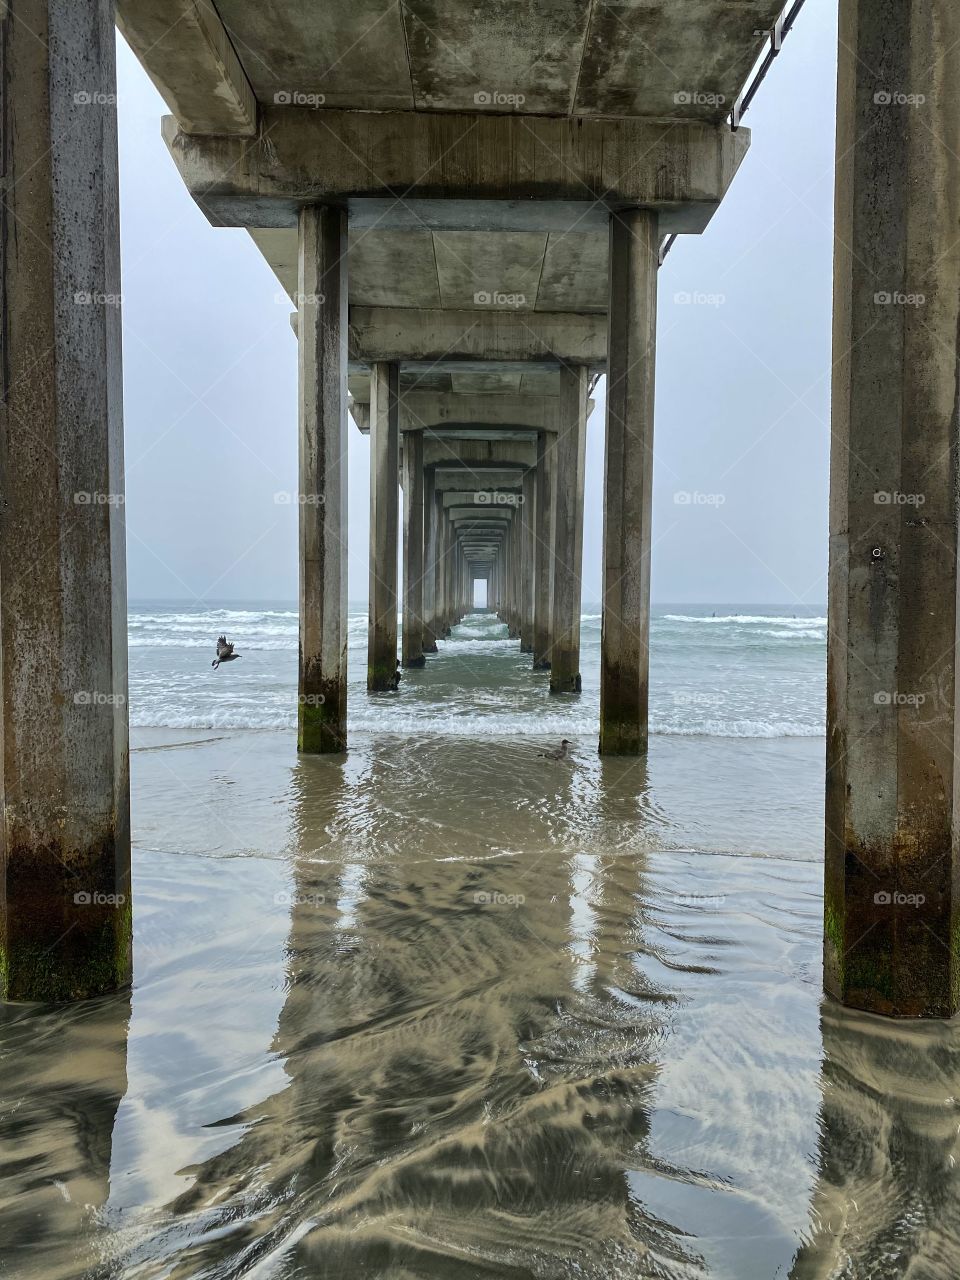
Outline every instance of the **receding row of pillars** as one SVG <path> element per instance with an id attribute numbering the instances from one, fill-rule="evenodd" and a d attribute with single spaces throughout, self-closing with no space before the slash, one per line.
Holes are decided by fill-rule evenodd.
<path id="1" fill-rule="evenodd" d="M 473 543 L 444 513 L 432 465 L 424 467 L 423 431 L 401 429 L 402 399 L 399 362 L 376 362 L 370 376 L 370 528 L 368 689 L 377 693 L 397 688 L 400 667 L 418 667 L 471 603 L 470 574 L 490 579 L 490 600 L 537 669 L 548 669 L 553 693 L 579 693 L 584 497 L 589 370 L 577 364 L 560 366 L 557 429 L 538 433 L 536 465 L 526 469 L 511 517 L 493 530 L 483 524 Z M 636 209 L 611 214 L 609 340 L 607 387 L 600 752 L 638 755 L 647 747 L 650 556 L 658 218 L 654 212 Z M 301 503 L 301 598 L 300 749 L 309 752 L 343 751 L 346 745 L 345 472 L 346 445 L 345 330 L 347 216 L 338 209 L 311 206 L 300 213 L 300 267 L 301 493 L 309 500 Z M 403 457 L 403 628 L 398 660 L 397 538 Z"/>

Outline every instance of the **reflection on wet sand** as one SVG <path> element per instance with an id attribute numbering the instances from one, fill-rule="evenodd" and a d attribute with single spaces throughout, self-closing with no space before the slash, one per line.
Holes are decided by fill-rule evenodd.
<path id="1" fill-rule="evenodd" d="M 960 1270 L 960 1181 L 957 1170 L 960 1141 L 960 1033 L 956 1020 L 949 1023 L 898 1023 L 844 1009 L 824 1001 L 821 1024 L 823 1040 L 822 1101 L 817 1157 L 818 1179 L 810 1210 L 810 1237 L 799 1250 L 790 1274 L 792 1280 L 850 1280 L 855 1277 L 904 1277 L 913 1280 L 954 1280 Z"/>
<path id="2" fill-rule="evenodd" d="M 118 1108 L 127 1086 L 127 1037 L 131 999 L 127 993 L 62 1008 L 40 1020 L 25 1015 L 27 1006 L 0 1005 L 0 1273 L 21 1280 L 60 1280 L 93 1274 L 107 1232 L 99 1215 L 109 1195 L 113 1129 Z"/>
<path id="3" fill-rule="evenodd" d="M 676 820 L 644 766 L 576 751 L 572 762 L 539 761 L 536 742 L 362 742 L 347 761 L 295 758 L 283 738 L 191 748 L 144 753 L 134 783 L 166 798 L 172 833 L 151 825 L 152 851 L 137 854 L 138 960 L 128 1056 L 121 1050 L 127 1023 L 94 1010 L 18 1009 L 3 1029 L 0 1074 L 5 1152 L 2 1232 L 32 1269 L 17 1269 L 0 1245 L 10 1276 L 78 1276 L 97 1257 L 105 1275 L 143 1280 L 245 1277 L 646 1277 L 748 1280 L 954 1276 L 960 1270 L 954 1166 L 960 1027 L 892 1026 L 824 1005 L 820 995 L 820 868 L 808 863 L 667 851 Z M 228 823 L 235 850 L 208 847 L 204 794 Z M 250 832 L 273 857 L 249 855 Z"/>

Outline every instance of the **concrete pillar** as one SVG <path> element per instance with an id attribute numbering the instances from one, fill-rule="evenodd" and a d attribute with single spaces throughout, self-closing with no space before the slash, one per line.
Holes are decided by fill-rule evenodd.
<path id="1" fill-rule="evenodd" d="M 343 752 L 346 748 L 347 722 L 347 429 L 346 398 L 347 282 L 346 274 L 347 216 L 343 210 L 314 206 L 302 209 L 299 219 L 298 287 L 299 377 L 299 470 L 300 652 L 298 715 L 298 748 L 305 753 Z"/>
<path id="2" fill-rule="evenodd" d="M 521 601 L 521 652 L 533 654 L 534 646 L 535 571 L 536 541 L 535 521 L 536 471 L 531 467 L 524 474 L 522 492 L 523 501 L 520 516 L 522 539 L 521 574 L 522 578 Z"/>
<path id="3" fill-rule="evenodd" d="M 403 445 L 404 502 L 403 527 L 403 589 L 402 666 L 407 667 L 420 667 L 425 665 L 423 637 L 424 557 L 424 500 L 423 435 L 422 431 L 409 431 L 404 434 Z"/>
<path id="4" fill-rule="evenodd" d="M 630 209 L 611 214 L 609 249 L 608 365 L 606 400 L 606 433 L 600 735 L 600 754 L 636 755 L 646 751 L 648 738 L 648 696 L 651 520 L 653 458 L 657 280 L 659 245 L 657 214 L 648 210 Z"/>
<path id="5" fill-rule="evenodd" d="M 897 6 L 868 0 L 841 0 L 837 161 L 828 674 L 825 900 L 825 982 L 828 992 L 857 1009 L 902 1016 L 951 1016 L 960 1006 L 956 718 L 958 506 L 958 340 L 960 317 L 960 8 L 951 0 L 906 0 Z M 913 92 L 926 95 L 919 105 L 896 98 Z"/>
<path id="6" fill-rule="evenodd" d="M 3 741 L 0 780 L 0 999 L 71 1000 L 117 989 L 130 980 L 131 932 L 125 551 L 116 110 L 113 105 L 79 105 L 74 96 L 83 91 L 115 95 L 113 9 L 108 3 L 79 5 L 9 0 L 0 19 L 0 63 L 3 67 L 4 208 L 0 218 L 0 394 L 0 701 Z"/>
<path id="7" fill-rule="evenodd" d="M 397 598 L 399 487 L 399 367 L 397 363 L 376 362 L 371 369 L 370 436 L 370 530 L 368 664 L 367 687 L 369 691 L 395 690 L 397 686 Z"/>
<path id="8" fill-rule="evenodd" d="M 587 370 L 582 366 L 566 366 L 561 369 L 559 428 L 556 439 L 556 506 L 554 523 L 552 643 L 550 693 L 579 692 L 581 688 L 580 663 L 580 628 L 584 481 L 587 401 Z"/>
<path id="9" fill-rule="evenodd" d="M 438 533 L 436 474 L 434 466 L 424 470 L 424 563 L 423 586 L 423 650 L 425 654 L 437 653 L 437 575 Z"/>
<path id="10" fill-rule="evenodd" d="M 549 669 L 551 664 L 552 638 L 552 602 L 554 527 L 555 523 L 555 455 L 552 436 L 540 431 L 538 437 L 536 475 L 536 531 L 535 536 L 533 665 L 534 669 Z"/>

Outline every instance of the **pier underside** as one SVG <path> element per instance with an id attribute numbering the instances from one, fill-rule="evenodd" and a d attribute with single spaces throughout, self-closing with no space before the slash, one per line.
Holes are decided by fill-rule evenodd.
<path id="1" fill-rule="evenodd" d="M 8 0 L 0 20 L 4 64 L 3 375 L 0 446 L 6 477 L 0 536 L 0 671 L 4 733 L 0 985 L 9 998 L 74 998 L 129 980 L 129 845 L 120 333 L 113 19 L 170 107 L 162 134 L 186 186 L 214 226 L 246 228 L 289 297 L 299 354 L 300 563 L 299 750 L 340 755 L 348 748 L 346 682 L 347 430 L 371 435 L 368 691 L 392 697 L 402 669 L 424 667 L 471 605 L 476 581 L 558 700 L 579 696 L 585 446 L 594 385 L 606 376 L 600 753 L 638 757 L 647 750 L 649 615 L 658 264 L 666 236 L 704 233 L 749 150 L 733 108 L 782 8 L 781 0 L 518 4 L 323 4 L 276 0 L 92 0 Z M 954 756 L 957 569 L 957 334 L 960 329 L 960 18 L 945 0 L 911 0 L 896 8 L 841 0 L 827 832 L 826 983 L 833 995 L 864 1009 L 899 1015 L 952 1014 L 960 1006 Z M 886 90 L 931 78 L 924 117 L 892 102 Z M 877 492 L 923 493 L 923 519 L 914 505 L 878 505 Z M 924 308 L 880 307 L 877 299 L 921 290 Z M 72 106 L 94 84 L 105 102 L 81 117 Z M 79 292 L 115 299 L 109 306 L 73 306 Z M 43 231 L 42 254 L 17 230 L 25 224 Z"/>

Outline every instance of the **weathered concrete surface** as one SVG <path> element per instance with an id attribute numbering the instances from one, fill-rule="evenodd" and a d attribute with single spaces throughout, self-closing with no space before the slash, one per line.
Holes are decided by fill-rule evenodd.
<path id="1" fill-rule="evenodd" d="M 536 514 L 535 510 L 536 472 L 531 468 L 523 477 L 521 521 L 522 546 L 521 551 L 521 592 L 520 611 L 521 652 L 533 654 L 534 648 L 535 576 L 536 552 Z"/>
<path id="2" fill-rule="evenodd" d="M 443 498 L 437 486 L 436 467 L 423 468 L 424 550 L 422 601 L 423 617 L 423 650 L 425 655 L 437 652 L 438 627 L 437 622 L 437 599 L 436 568 L 438 553 L 438 508 Z M 423 455 L 421 438 L 421 468 Z"/>
<path id="3" fill-rule="evenodd" d="M 610 358 L 606 404 L 603 600 L 601 653 L 600 754 L 641 755 L 648 747 L 648 709 L 651 521 L 654 444 L 654 395 L 656 347 L 656 298 L 659 244 L 657 215 L 645 210 L 625 210 L 611 216 L 609 339 Z"/>
<path id="4" fill-rule="evenodd" d="M 559 431 L 554 444 L 556 493 L 554 515 L 551 670 L 550 693 L 580 692 L 581 686 L 580 663 L 580 631 L 586 424 L 588 412 L 587 370 L 581 366 L 564 368 L 563 372 Z"/>
<path id="5" fill-rule="evenodd" d="M 517 314 L 507 309 L 421 310 L 400 306 L 369 307 L 350 305 L 350 359 L 354 361 L 399 360 L 406 362 L 459 362 L 467 360 L 524 364 L 560 360 L 601 369 L 606 361 L 606 325 L 602 316 L 570 312 Z"/>
<path id="6" fill-rule="evenodd" d="M 532 115 L 639 116 L 720 121 L 728 112 L 782 6 L 782 0 L 690 0 L 684 5 L 624 3 L 613 9 L 576 0 L 556 0 L 548 6 L 518 6 L 514 0 L 490 0 L 480 7 L 462 0 L 438 4 L 433 0 L 413 0 L 401 6 L 384 6 L 376 0 L 335 1 L 319 6 L 284 0 L 217 0 L 217 7 L 241 57 L 244 71 L 261 103 L 283 102 L 377 112 L 393 110 L 440 112 L 474 110 Z M 179 13 L 178 0 L 150 0 L 172 27 Z M 133 45 L 148 70 L 156 54 L 148 40 Z"/>
<path id="7" fill-rule="evenodd" d="M 131 915 L 126 610 L 119 243 L 113 9 L 107 1 L 71 6 L 49 0 L 9 0 L 0 11 L 0 132 L 5 194 L 0 210 L 0 506 L 0 713 L 3 741 L 0 781 L 0 1000 L 69 1000 L 115 990 L 131 980 Z"/>
<path id="8" fill-rule="evenodd" d="M 949 0 L 841 0 L 831 505 L 825 914 L 825 985 L 847 1005 L 885 1014 L 949 1016 L 960 1008 L 957 846 L 957 720 L 958 334 L 960 323 L 960 9 Z M 894 94 L 924 94 L 923 105 L 897 105 Z"/>
<path id="9" fill-rule="evenodd" d="M 533 669 L 549 669 L 551 662 L 552 641 L 553 561 L 556 491 L 555 468 L 556 461 L 552 438 L 543 432 L 538 435 L 536 454 L 536 470 L 535 593 L 534 608 Z"/>
<path id="10" fill-rule="evenodd" d="M 424 644 L 424 500 L 423 434 L 412 432 L 405 436 L 403 446 L 403 615 L 401 660 L 404 667 L 418 667 L 425 665 Z"/>
<path id="11" fill-rule="evenodd" d="M 337 753 L 347 749 L 347 469 L 346 348 L 347 301 L 346 214 L 339 210 L 314 206 L 303 209 L 300 217 L 299 314 L 299 432 L 300 644 L 298 746 L 305 753 Z"/>
<path id="12" fill-rule="evenodd" d="M 585 210 L 596 203 L 611 208 L 634 203 L 659 210 L 663 231 L 703 232 L 721 201 L 750 145 L 747 129 L 731 132 L 726 125 L 637 119 L 595 120 L 474 114 L 427 115 L 409 112 L 306 111 L 283 105 L 262 109 L 262 138 L 202 137 L 181 132 L 174 117 L 163 117 L 163 137 L 187 188 L 214 226 L 291 227 L 303 203 L 350 201 L 351 212 L 365 200 L 390 200 L 406 224 L 420 201 L 442 201 L 452 221 L 458 200 L 476 206 L 511 201 L 524 218 L 519 235 L 553 229 L 551 203 L 580 203 Z M 383 231 L 391 228 L 387 217 L 380 219 Z"/>
<path id="13" fill-rule="evenodd" d="M 373 367 L 371 379 L 369 595 L 368 654 L 367 688 L 371 691 L 394 690 L 397 686 L 397 603 L 399 491 L 399 366 L 394 363 L 379 363 Z"/>
<path id="14" fill-rule="evenodd" d="M 131 48 L 141 56 L 141 62 L 156 87 L 176 115 L 186 134 L 231 134 L 250 137 L 256 133 L 257 107 L 255 96 L 212 0 L 117 0 L 116 23 Z"/>
<path id="15" fill-rule="evenodd" d="M 508 428 L 507 440 L 511 440 L 517 430 L 557 432 L 559 426 L 560 396 L 509 394 L 459 394 L 405 389 L 400 397 L 400 431 L 435 431 L 456 427 L 463 429 Z M 368 418 L 362 414 L 363 401 L 355 398 L 351 406 L 351 412 L 363 432 Z"/>

